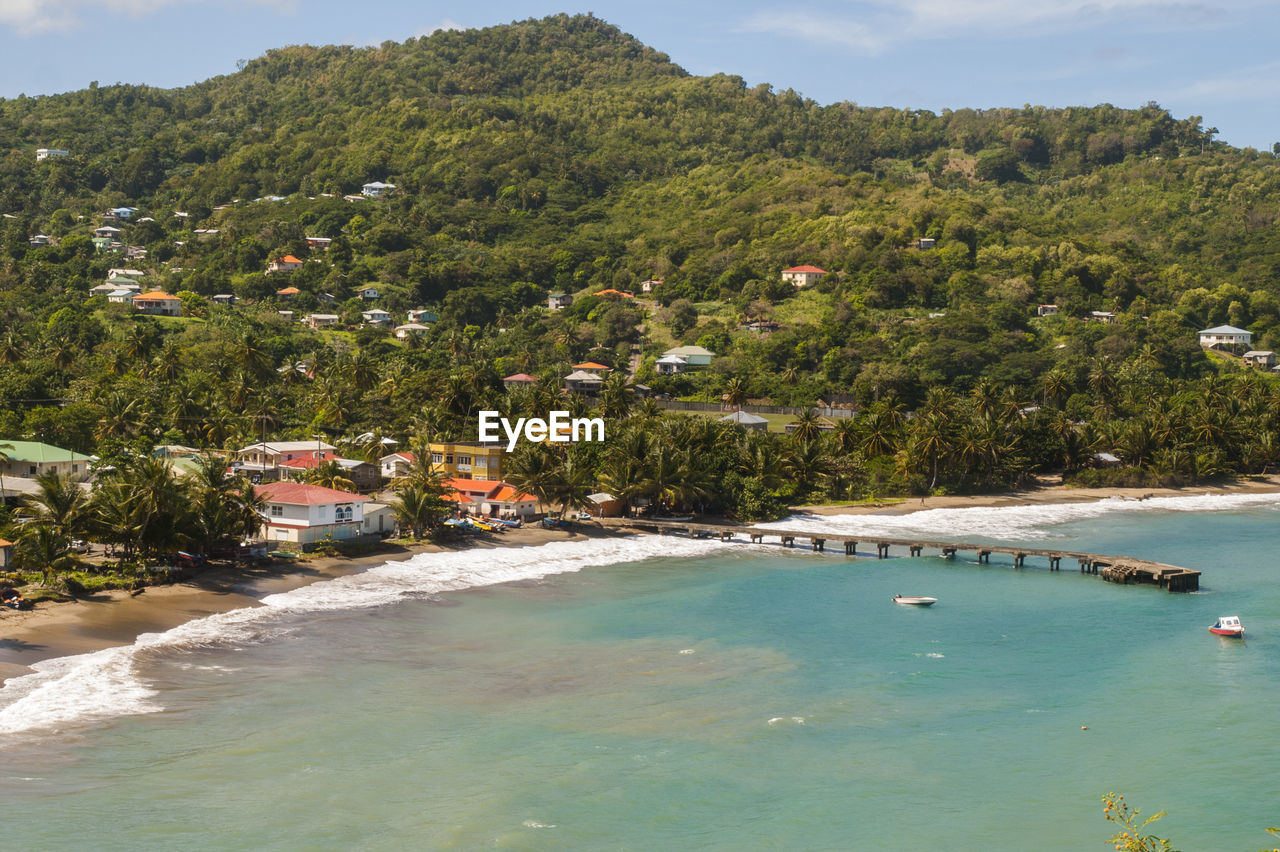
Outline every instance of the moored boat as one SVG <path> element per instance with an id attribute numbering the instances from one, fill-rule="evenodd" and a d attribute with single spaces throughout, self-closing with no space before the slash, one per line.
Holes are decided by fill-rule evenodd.
<path id="1" fill-rule="evenodd" d="M 915 606 L 930 606 L 937 602 L 938 598 L 922 596 L 904 596 L 899 594 L 894 596 L 893 600 L 896 604 Z"/>
<path id="2" fill-rule="evenodd" d="M 1233 616 L 1225 616 L 1219 618 L 1215 624 L 1209 627 L 1209 632 L 1215 635 L 1237 638 L 1243 638 L 1244 628 L 1240 621 L 1239 617 Z"/>

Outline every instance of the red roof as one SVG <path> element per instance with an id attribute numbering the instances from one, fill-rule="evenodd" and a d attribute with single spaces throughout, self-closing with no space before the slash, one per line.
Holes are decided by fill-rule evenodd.
<path id="1" fill-rule="evenodd" d="M 310 469 L 318 467 L 319 464 L 334 461 L 344 461 L 341 457 L 322 453 L 323 458 L 317 458 L 317 451 L 313 451 L 308 454 L 285 461 L 279 462 L 279 466 L 300 469 Z"/>
<path id="2" fill-rule="evenodd" d="M 467 492 L 488 495 L 504 484 L 500 481 L 466 479 L 458 478 L 452 478 L 442 481 L 445 488 L 460 492 Z"/>
<path id="3" fill-rule="evenodd" d="M 270 502 L 298 505 L 317 505 L 342 502 L 362 502 L 372 499 L 358 494 L 302 483 L 284 482 L 257 484 L 254 489 L 256 495 Z"/>
<path id="4" fill-rule="evenodd" d="M 828 274 L 827 271 L 815 266 L 807 265 L 793 267 L 785 270 L 783 272 L 805 273 Z"/>
<path id="5" fill-rule="evenodd" d="M 504 382 L 537 383 L 535 382 L 540 381 L 535 377 L 524 373 L 517 373 L 503 379 Z"/>
<path id="6" fill-rule="evenodd" d="M 536 500 L 536 498 L 525 493 L 519 492 L 513 487 L 504 483 L 497 493 L 491 498 L 493 502 L 522 502 Z"/>
<path id="7" fill-rule="evenodd" d="M 411 463 L 415 462 L 416 457 L 413 452 L 396 452 L 398 453 L 393 453 L 383 458 L 383 460 L 395 458 L 399 458 Z"/>
<path id="8" fill-rule="evenodd" d="M 301 260 L 291 255 L 286 255 L 277 262 L 281 263 L 300 264 L 303 262 Z"/>

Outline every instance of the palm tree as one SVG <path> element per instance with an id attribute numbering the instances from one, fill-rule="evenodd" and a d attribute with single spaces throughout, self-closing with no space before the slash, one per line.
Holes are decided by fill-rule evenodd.
<path id="1" fill-rule="evenodd" d="M 24 508 L 31 512 L 35 519 L 33 523 L 50 526 L 61 537 L 69 540 L 79 537 L 85 527 L 90 503 L 85 493 L 70 476 L 52 471 L 46 471 L 35 478 L 37 489 L 34 493 L 24 495 L 21 501 Z"/>
<path id="2" fill-rule="evenodd" d="M 724 402 L 735 410 L 739 410 L 748 398 L 745 382 L 739 377 L 735 376 L 727 383 L 724 395 Z"/>
<path id="3" fill-rule="evenodd" d="M 14 449 L 13 445 L 8 443 L 0 443 L 0 506 L 3 506 L 5 500 L 3 482 L 3 474 L 5 466 L 9 463 L 10 457 L 7 452 Z"/>
<path id="4" fill-rule="evenodd" d="M 42 574 L 42 585 L 48 586 L 53 574 L 73 569 L 79 563 L 71 548 L 69 539 L 62 536 L 50 525 L 36 524 L 29 524 L 24 527 L 15 544 L 15 561 L 19 567 L 30 570 L 40 570 Z"/>
<path id="5" fill-rule="evenodd" d="M 546 444 L 526 444 L 511 458 L 506 470 L 506 481 L 518 489 L 535 497 L 539 505 L 539 512 L 545 506 L 549 508 L 557 486 L 557 462 L 554 454 Z"/>
<path id="6" fill-rule="evenodd" d="M 430 489 L 415 485 L 410 485 L 399 492 L 397 497 L 388 502 L 400 525 L 408 530 L 409 534 L 415 538 L 420 538 L 440 524 L 441 520 L 451 513 L 451 505 L 438 493 L 433 493 Z"/>
<path id="7" fill-rule="evenodd" d="M 815 409 L 809 409 L 796 416 L 796 420 L 792 424 L 794 428 L 791 433 L 793 438 L 799 442 L 810 442 L 817 439 L 821 432 L 821 420 Z"/>
<path id="8" fill-rule="evenodd" d="M 336 460 L 320 461 L 314 469 L 308 470 L 304 477 L 304 482 L 339 491 L 355 491 L 355 483 L 346 476 L 343 469 Z"/>

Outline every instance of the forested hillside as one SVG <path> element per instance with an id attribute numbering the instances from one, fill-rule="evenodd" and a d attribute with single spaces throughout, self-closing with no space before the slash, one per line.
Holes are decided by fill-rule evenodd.
<path id="1" fill-rule="evenodd" d="M 178 90 L 99 84 L 67 95 L 0 100 L 0 438 L 39 439 L 85 452 L 166 440 L 222 448 L 268 434 L 470 434 L 477 406 L 518 410 L 594 404 L 558 390 L 573 363 L 587 359 L 616 367 L 606 407 L 618 419 L 633 406 L 628 380 L 677 397 L 800 405 L 839 398 L 862 409 L 834 432 L 733 438 L 757 446 L 716 454 L 686 434 L 684 465 L 714 457 L 720 466 L 683 500 L 759 514 L 768 500 L 1007 485 L 1041 470 L 1082 470 L 1097 450 L 1119 454 L 1132 481 L 1186 481 L 1267 470 L 1279 456 L 1275 378 L 1229 352 L 1204 352 L 1195 332 L 1225 322 L 1251 331 L 1253 349 L 1280 349 L 1280 169 L 1272 154 L 1223 146 L 1197 116 L 1175 118 L 1157 105 L 926 111 L 818 103 L 729 76 L 692 77 L 662 54 L 592 16 L 558 17 L 366 47 L 284 47 L 248 63 L 237 73 Z M 151 318 L 88 291 L 126 265 L 146 273 L 146 285 L 181 296 L 182 318 Z M 428 333 L 404 341 L 362 322 L 360 288 L 374 285 L 398 324 L 411 307 L 440 315 Z M 716 352 L 710 369 L 671 376 L 654 373 L 655 357 L 681 342 Z M 136 260 L 91 242 L 105 210 L 138 208 L 118 225 Z M 647 450 L 575 449 L 592 475 Z M 830 273 L 803 291 L 781 280 L 781 270 L 802 263 Z M 501 377 L 519 371 L 545 377 L 534 391 L 504 394 Z M 327 330 L 304 329 L 295 320 L 324 307 L 342 320 Z M 643 280 L 661 280 L 649 298 L 592 296 L 603 288 L 635 292 Z M 372 180 L 396 185 L 385 198 L 347 200 Z M 267 264 L 289 254 L 304 261 L 299 270 L 266 275 Z M 568 310 L 547 311 L 546 295 L 559 290 L 578 296 Z M 70 156 L 36 161 L 36 148 L 66 149 Z M 794 464 L 785 472 L 760 468 L 766 458 Z M 218 293 L 238 296 L 234 308 L 211 302 Z M 756 451 L 756 468 L 733 466 Z"/>

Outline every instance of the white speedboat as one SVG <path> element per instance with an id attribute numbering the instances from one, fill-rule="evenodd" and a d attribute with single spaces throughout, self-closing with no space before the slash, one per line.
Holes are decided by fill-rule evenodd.
<path id="1" fill-rule="evenodd" d="M 1225 616 L 1219 618 L 1215 624 L 1209 627 L 1209 631 L 1215 635 L 1237 638 L 1243 638 L 1244 628 L 1240 621 L 1239 617 L 1233 616 Z"/>
<path id="2" fill-rule="evenodd" d="M 932 605 L 939 600 L 933 597 L 919 596 L 911 596 L 895 595 L 892 600 L 896 603 L 902 605 L 927 607 Z"/>

